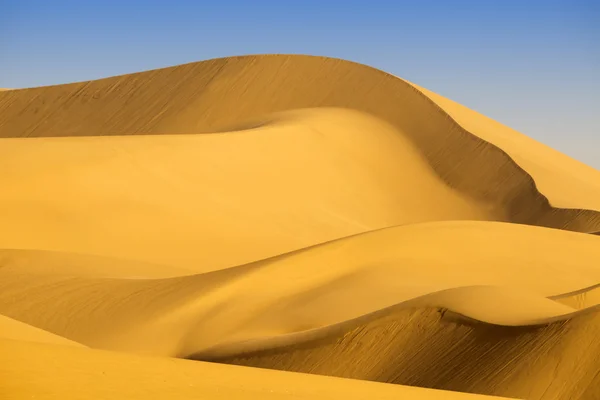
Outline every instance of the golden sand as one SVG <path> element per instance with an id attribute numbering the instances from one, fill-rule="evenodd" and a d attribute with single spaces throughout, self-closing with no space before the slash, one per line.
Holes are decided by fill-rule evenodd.
<path id="1" fill-rule="evenodd" d="M 486 395 L 530 399 L 595 399 L 600 392 L 599 333 L 600 236 L 589 234 L 600 231 L 600 172 L 435 93 L 364 65 L 321 57 L 272 55 L 225 58 L 87 82 L 0 92 L 0 362 L 0 393 L 12 398 L 345 398 L 474 398 Z"/>

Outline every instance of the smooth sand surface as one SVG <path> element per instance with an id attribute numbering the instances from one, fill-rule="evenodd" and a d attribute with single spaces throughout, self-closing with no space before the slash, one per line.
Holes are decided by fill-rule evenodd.
<path id="1" fill-rule="evenodd" d="M 127 350 L 156 355 L 184 357 L 218 348 L 238 347 L 243 342 L 251 340 L 268 347 L 282 336 L 327 327 L 390 307 L 444 307 L 474 319 L 500 325 L 535 325 L 566 317 L 581 310 L 547 298 L 569 294 L 600 282 L 598 238 L 591 235 L 513 224 L 486 222 L 437 222 L 396 227 L 354 236 L 271 259 L 216 272 L 165 279 L 95 278 L 90 274 L 77 276 L 57 266 L 45 267 L 40 256 L 36 265 L 16 265 L 0 268 L 0 313 L 92 347 L 116 350 Z"/>
<path id="2" fill-rule="evenodd" d="M 0 340 L 0 353 L 6 363 L 0 364 L 0 379 L 3 383 L 4 399 L 21 399 L 25 398 L 46 399 L 170 399 L 174 398 L 205 399 L 331 399 L 335 398 L 354 399 L 396 399 L 401 398 L 427 400 L 447 399 L 454 400 L 499 399 L 499 397 L 478 396 L 468 394 L 370 382 L 252 368 L 248 368 L 164 358 L 151 358 L 104 351 L 68 348 L 4 340 Z M 47 373 L 50 365 L 54 368 L 52 374 Z"/>
<path id="3" fill-rule="evenodd" d="M 0 339 L 9 339 L 30 342 L 35 342 L 55 344 L 69 345 L 83 347 L 83 345 L 65 338 L 48 332 L 43 330 L 12 319 L 4 316 L 0 314 Z"/>
<path id="4" fill-rule="evenodd" d="M 425 221 L 468 219 L 503 219 L 504 210 L 495 210 L 449 187 L 440 179 L 414 146 L 389 124 L 355 111 L 335 109 L 302 110 L 280 116 L 281 120 L 259 129 L 210 135 L 144 136 L 73 138 L 6 139 L 0 150 L 4 190 L 0 194 L 0 219 L 11 229 L 0 232 L 0 245 L 4 247 L 40 249 L 131 258 L 203 271 L 238 265 L 342 237 L 383 227 Z M 397 165 L 400 158 L 406 165 Z"/>
<path id="5" fill-rule="evenodd" d="M 600 232 L 600 173 L 475 112 L 416 85 L 363 65 L 323 57 L 269 55 L 225 58 L 88 82 L 0 92 L 0 394 L 13 398 L 400 398 L 474 398 L 483 395 L 530 399 L 595 399 L 600 390 L 599 346 L 600 250 Z"/>

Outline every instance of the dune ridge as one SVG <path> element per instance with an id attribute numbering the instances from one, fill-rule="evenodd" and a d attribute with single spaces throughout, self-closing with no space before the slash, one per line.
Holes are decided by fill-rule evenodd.
<path id="1" fill-rule="evenodd" d="M 464 219 L 471 220 L 505 219 L 503 214 L 475 201 L 445 185 L 412 145 L 388 124 L 360 112 L 338 109 L 322 109 L 290 112 L 276 116 L 276 120 L 256 130 L 207 135 L 66 138 L 6 139 L 0 151 L 6 170 L 3 181 L 6 191 L 0 194 L 0 216 L 11 229 L 0 233 L 0 244 L 6 248 L 23 248 L 92 254 L 121 258 L 132 258 L 165 265 L 176 265 L 201 272 L 247 263 L 335 239 L 383 227 L 427 221 Z M 409 168 L 397 168 L 398 158 L 408 164 Z M 196 251 L 199 243 L 203 245 L 202 251 Z"/>
<path id="2" fill-rule="evenodd" d="M 597 194 L 600 189 L 600 172 L 537 141 L 494 120 L 472 110 L 456 102 L 415 84 L 410 83 L 433 101 L 469 132 L 473 132 L 486 141 L 506 151 L 512 159 L 533 177 L 539 190 L 552 200 L 553 205 L 568 208 L 577 208 L 576 204 L 582 205 L 587 204 L 586 208 L 597 209 Z M 578 181 L 578 185 L 573 185 L 573 181 Z"/>
<path id="3" fill-rule="evenodd" d="M 5 339 L 54 344 L 86 347 L 78 343 L 62 337 L 13 319 L 0 315 L 0 340 Z"/>
<path id="4" fill-rule="evenodd" d="M 294 55 L 260 55 L 223 58 L 85 82 L 0 92 L 0 274 L 0 390 L 14 397 L 61 398 L 75 397 L 146 398 L 149 394 L 187 399 L 202 394 L 216 398 L 314 398 L 322 388 L 330 396 L 361 397 L 478 398 L 468 393 L 531 399 L 596 399 L 600 390 L 598 331 L 600 324 L 600 173 L 476 112 L 417 85 L 368 66 L 331 58 Z"/>
<path id="5" fill-rule="evenodd" d="M 201 274 L 170 278 L 142 279 L 95 278 L 89 275 L 74 276 L 56 269 L 44 272 L 42 268 L 17 265 L 0 267 L 0 313 L 92 347 L 119 350 L 127 349 L 148 354 L 183 357 L 258 339 L 263 347 L 278 336 L 323 328 L 387 309 L 423 307 L 442 307 L 473 319 L 497 325 L 538 325 L 566 319 L 595 310 L 597 304 L 592 302 L 579 309 L 554 301 L 552 297 L 571 296 L 582 288 L 591 287 L 600 281 L 600 271 L 597 267 L 600 253 L 596 237 L 579 233 L 512 224 L 483 222 L 437 222 L 384 229 L 343 239 L 247 265 Z M 438 253 L 428 254 L 422 250 L 430 246 L 437 248 Z M 581 259 L 571 259 L 570 254 L 579 254 Z M 530 251 L 524 256 L 519 248 L 526 248 Z M 112 320 L 109 326 L 104 321 L 107 316 Z M 469 247 L 460 246 L 461 242 L 469 243 Z"/>
<path id="6" fill-rule="evenodd" d="M 311 107 L 338 107 L 355 109 L 375 116 L 393 125 L 417 146 L 442 180 L 452 187 L 478 200 L 506 207 L 513 222 L 532 224 L 585 232 L 600 231 L 600 196 L 596 193 L 587 199 L 586 205 L 594 205 L 592 210 L 570 204 L 568 208 L 551 207 L 551 200 L 537 190 L 535 180 L 504 151 L 464 129 L 441 107 L 415 87 L 402 80 L 370 67 L 341 60 L 309 56 L 263 55 L 224 58 L 88 82 L 7 92 L 0 95 L 0 137 L 11 137 L 196 133 L 216 131 L 276 112 Z M 162 83 L 167 81 L 177 83 L 165 89 Z M 598 176 L 597 170 L 589 169 L 588 174 Z M 134 118 L 124 118 L 133 111 Z M 177 101 L 171 101 L 175 92 Z"/>
<path id="7" fill-rule="evenodd" d="M 597 345 L 598 313 L 592 313 L 564 321 L 537 327 L 502 327 L 477 323 L 468 323 L 448 312 L 426 309 L 398 310 L 386 316 L 365 320 L 351 328 L 329 332 L 312 340 L 275 348 L 257 349 L 251 352 L 217 356 L 208 359 L 215 362 L 326 375 L 456 391 L 529 399 L 596 398 L 600 384 L 595 360 L 600 350 Z"/>

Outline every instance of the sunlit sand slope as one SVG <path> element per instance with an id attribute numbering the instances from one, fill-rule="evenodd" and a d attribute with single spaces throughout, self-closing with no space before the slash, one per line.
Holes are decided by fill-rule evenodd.
<path id="1" fill-rule="evenodd" d="M 172 266 L 154 264 L 127 259 L 122 259 L 94 256 L 82 254 L 34 250 L 12 249 L 0 249 L 0 268 L 5 268 L 17 272 L 52 274 L 75 276 L 85 276 L 97 278 L 124 278 L 128 279 L 163 278 L 192 274 L 192 271 Z"/>
<path id="2" fill-rule="evenodd" d="M 452 390 L 531 399 L 593 398 L 597 388 L 598 324 L 596 283 L 600 281 L 600 247 L 596 236 L 522 225 L 486 222 L 439 222 L 392 228 L 358 235 L 252 264 L 203 274 L 157 279 L 174 274 L 168 267 L 148 266 L 155 279 L 142 279 L 131 276 L 144 268 L 141 264 L 115 260 L 123 272 L 107 274 L 108 258 L 30 251 L 6 250 L 1 253 L 5 261 L 0 268 L 0 313 L 18 320 L 3 325 L 4 337 L 17 338 L 25 326 L 38 328 L 91 347 L 304 372 Z M 57 357 L 58 363 L 71 364 L 71 353 L 47 348 L 48 357 Z M 40 384 L 59 390 L 60 385 L 45 382 L 49 377 L 39 373 Z M 144 392 L 113 383 L 119 393 Z M 11 393 L 30 390 L 13 384 Z M 22 340 L 44 341 L 27 333 Z M 97 352 L 77 354 L 95 360 Z M 66 380 L 70 367 L 59 370 Z M 80 385 L 77 373 L 72 379 Z M 161 388 L 172 387 L 163 381 Z"/>
<path id="3" fill-rule="evenodd" d="M 87 82 L 0 92 L 0 398 L 309 398 L 479 398 L 472 395 L 401 386 L 405 385 L 535 400 L 600 399 L 600 331 L 600 173 L 475 112 L 416 85 L 364 65 L 322 57 L 269 55 L 225 58 Z M 359 379 L 349 380 L 211 363 L 205 361 Z"/>
<path id="4" fill-rule="evenodd" d="M 27 248 L 102 255 L 134 259 L 204 271 L 243 264 L 349 235 L 389 226 L 427 221 L 469 219 L 473 220 L 506 219 L 506 210 L 495 209 L 447 186 L 438 176 L 412 143 L 390 125 L 368 115 L 351 110 L 321 109 L 286 113 L 270 125 L 255 130 L 209 135 L 67 138 L 5 139 L 0 147 L 0 181 L 4 190 L 0 192 L 0 218 L 5 229 L 0 230 L 0 246 L 7 248 Z"/>
<path id="5" fill-rule="evenodd" d="M 80 344 L 57 335 L 48 332 L 13 319 L 0 315 L 0 340 L 5 339 L 20 340 L 20 341 L 45 343 L 63 345 L 67 345 L 85 347 Z"/>
<path id="6" fill-rule="evenodd" d="M 578 307 L 551 298 L 569 296 L 600 281 L 600 247 L 596 236 L 522 225 L 484 222 L 440 222 L 387 229 L 351 237 L 260 262 L 209 273 L 164 279 L 93 278 L 90 272 L 77 276 L 53 267 L 46 272 L 38 267 L 16 264 L 0 268 L 0 313 L 26 323 L 92 347 L 180 357 L 211 356 L 285 345 L 328 333 L 318 330 L 384 310 L 434 306 L 447 308 L 466 317 L 493 324 L 512 326 L 539 325 L 594 311 L 597 304 L 592 301 Z"/>
<path id="7" fill-rule="evenodd" d="M 440 220 L 491 220 L 517 222 L 526 213 L 538 223 L 544 225 L 537 208 L 526 208 L 517 213 L 499 197 L 494 203 L 474 198 L 469 193 L 447 185 L 415 145 L 390 124 L 366 114 L 350 110 L 322 108 L 275 114 L 260 128 L 206 135 L 173 135 L 67 138 L 4 139 L 0 148 L 0 181 L 4 189 L 0 194 L 0 217 L 5 228 L 0 231 L 0 247 L 91 254 L 177 266 L 183 270 L 202 272 L 243 264 L 342 237 L 385 227 Z"/>
<path id="8" fill-rule="evenodd" d="M 143 357 L 97 350 L 70 348 L 5 340 L 0 340 L 0 378 L 2 399 L 16 399 L 33 398 L 43 400 L 72 399 L 132 399 L 196 399 L 200 398 L 220 400 L 263 399 L 369 399 L 394 400 L 399 398 L 421 400 L 491 400 L 499 398 L 394 385 L 386 385 L 371 382 L 283 372 L 172 359 Z"/>
<path id="9" fill-rule="evenodd" d="M 525 169 L 527 163 L 515 163 L 507 152 L 485 140 L 485 125 L 470 132 L 454 121 L 451 116 L 428 97 L 407 82 L 369 67 L 341 60 L 317 57 L 272 55 L 224 58 L 83 83 L 1 92 L 0 97 L 0 137 L 10 137 L 196 133 L 235 129 L 265 118 L 274 112 L 313 107 L 343 107 L 362 111 L 389 123 L 414 145 L 440 178 L 449 186 L 494 209 L 501 208 L 507 211 L 511 221 L 587 232 L 600 231 L 600 193 L 596 190 L 583 188 L 576 191 L 587 194 L 586 201 L 574 199 L 568 202 L 569 209 L 558 209 L 551 207 L 555 190 L 539 193 L 533 179 Z M 560 185 L 585 186 L 584 182 L 570 176 L 579 170 L 566 166 L 567 172 L 555 175 Z M 531 163 L 546 164 L 551 161 L 540 156 L 536 151 L 523 149 L 520 154 L 531 154 Z M 558 196 L 557 201 L 560 207 L 562 197 Z M 538 143 L 527 143 L 534 148 Z"/>

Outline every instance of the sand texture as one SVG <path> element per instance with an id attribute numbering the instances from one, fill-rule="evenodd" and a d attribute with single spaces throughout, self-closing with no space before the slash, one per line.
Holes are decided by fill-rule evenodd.
<path id="1" fill-rule="evenodd" d="M 154 398 L 277 399 L 485 399 L 489 396 L 538 400 L 600 398 L 600 172 L 429 90 L 367 66 L 336 59 L 288 54 L 224 58 L 87 82 L 0 91 L 0 399 L 150 399 Z"/>

